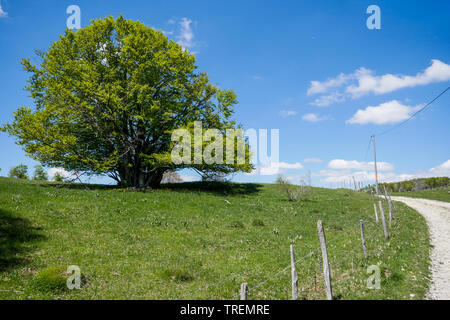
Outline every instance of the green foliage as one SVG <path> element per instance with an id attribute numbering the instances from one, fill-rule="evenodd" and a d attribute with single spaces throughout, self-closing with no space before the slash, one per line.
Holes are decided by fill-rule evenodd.
<path id="1" fill-rule="evenodd" d="M 450 177 L 431 177 L 429 178 L 422 178 L 392 183 L 384 183 L 379 185 L 384 186 L 390 192 L 402 192 L 415 191 L 419 191 L 427 189 L 444 188 L 450 188 Z"/>
<path id="2" fill-rule="evenodd" d="M 294 185 L 286 178 L 280 175 L 276 180 L 276 184 L 285 192 L 289 201 L 296 201 L 300 200 L 305 201 L 310 199 L 312 194 L 312 190 L 310 186 L 305 183 L 303 179 L 300 185 Z"/>
<path id="3" fill-rule="evenodd" d="M 171 157 L 172 146 L 171 135 L 175 129 L 182 128 L 192 131 L 195 121 L 202 121 L 203 129 L 214 128 L 223 134 L 228 130 L 239 127 L 231 118 L 237 98 L 233 90 L 224 90 L 210 83 L 206 73 L 196 71 L 195 56 L 158 31 L 148 27 L 139 22 L 109 16 L 103 19 L 94 20 L 90 25 L 75 32 L 68 30 L 45 52 L 39 52 L 40 65 L 33 65 L 30 59 L 23 59 L 22 63 L 26 71 L 30 73 L 27 89 L 34 100 L 35 108 L 21 107 L 14 113 L 14 121 L 0 128 L 16 138 L 17 143 L 22 146 L 28 155 L 48 167 L 62 167 L 69 171 L 76 171 L 88 174 L 106 174 L 123 186 L 144 187 L 149 186 L 158 187 L 165 171 L 189 167 L 201 171 L 212 171 L 228 173 L 252 170 L 247 142 L 245 164 L 173 164 Z"/>
<path id="4" fill-rule="evenodd" d="M 17 166 L 12 168 L 9 172 L 9 177 L 13 178 L 24 179 L 28 179 L 28 166 L 26 165 L 21 164 Z"/>
<path id="5" fill-rule="evenodd" d="M 57 293 L 66 290 L 68 290 L 67 285 L 67 280 L 69 275 L 67 273 L 67 267 L 61 266 L 52 266 L 38 272 L 35 276 L 31 283 L 34 288 L 40 291 L 45 292 L 53 292 Z"/>
<path id="6" fill-rule="evenodd" d="M 54 181 L 57 182 L 62 182 L 64 181 L 64 177 L 58 172 L 56 172 L 53 178 Z"/>
<path id="7" fill-rule="evenodd" d="M 39 180 L 46 181 L 48 180 L 48 176 L 41 165 L 37 165 L 36 164 L 35 169 L 33 176 L 33 180 Z"/>

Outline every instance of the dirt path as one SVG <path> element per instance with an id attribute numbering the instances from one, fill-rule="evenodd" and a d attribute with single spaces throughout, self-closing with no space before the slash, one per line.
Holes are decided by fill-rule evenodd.
<path id="1" fill-rule="evenodd" d="M 450 203 L 433 200 L 413 198 L 403 197 L 392 197 L 393 200 L 400 201 L 406 204 L 417 211 L 424 216 L 429 227 L 431 242 L 434 247 L 431 254 L 431 263 L 432 281 L 429 293 L 427 298 L 441 300 L 446 300 L 450 299 Z"/>

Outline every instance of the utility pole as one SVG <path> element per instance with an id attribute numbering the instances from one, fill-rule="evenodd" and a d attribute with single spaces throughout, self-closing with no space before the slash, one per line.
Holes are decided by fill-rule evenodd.
<path id="1" fill-rule="evenodd" d="M 372 135 L 372 140 L 374 156 L 374 165 L 375 173 L 376 191 L 377 195 L 379 195 L 378 180 L 377 167 L 376 156 L 375 139 L 375 135 Z"/>

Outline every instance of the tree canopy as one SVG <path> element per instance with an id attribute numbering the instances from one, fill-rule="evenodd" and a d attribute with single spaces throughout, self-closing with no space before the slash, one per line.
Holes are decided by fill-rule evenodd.
<path id="1" fill-rule="evenodd" d="M 204 129 L 213 128 L 224 134 L 228 130 L 240 127 L 232 119 L 233 107 L 237 102 L 237 95 L 231 90 L 224 90 L 211 83 L 206 73 L 197 71 L 194 55 L 166 37 L 163 33 L 138 22 L 125 19 L 121 16 L 94 20 L 90 25 L 75 32 L 69 30 L 50 46 L 47 52 L 37 51 L 41 64 L 35 65 L 28 59 L 23 59 L 21 63 L 30 75 L 26 89 L 36 104 L 32 107 L 20 107 L 14 114 L 14 120 L 0 129 L 16 137 L 16 142 L 23 147 L 27 154 L 44 165 L 89 174 L 104 174 L 116 180 L 120 185 L 128 187 L 158 187 L 165 171 L 192 168 L 200 172 L 217 172 L 228 173 L 251 170 L 249 147 L 245 140 L 245 163 L 174 163 L 171 158 L 171 151 L 175 144 L 171 137 L 175 129 L 183 128 L 194 133 L 194 121 L 201 121 Z M 202 143 L 202 151 L 208 144 Z"/>
<path id="2" fill-rule="evenodd" d="M 13 167 L 9 172 L 9 177 L 12 178 L 24 179 L 28 179 L 28 166 L 26 165 L 20 164 L 20 165 Z"/>
<path id="3" fill-rule="evenodd" d="M 44 181 L 48 180 L 48 175 L 44 170 L 44 169 L 41 165 L 37 165 L 36 164 L 35 169 L 33 176 L 33 180 L 44 180 Z"/>

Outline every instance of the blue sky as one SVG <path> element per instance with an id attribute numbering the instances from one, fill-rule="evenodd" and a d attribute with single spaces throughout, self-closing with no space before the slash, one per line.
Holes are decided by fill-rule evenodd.
<path id="1" fill-rule="evenodd" d="M 74 4 L 80 6 L 82 27 L 88 25 L 91 19 L 120 14 L 165 32 L 171 38 L 196 53 L 199 69 L 208 73 L 212 82 L 222 87 L 234 89 L 240 102 L 236 107 L 235 119 L 246 128 L 280 129 L 280 170 L 295 183 L 310 169 L 314 185 L 337 187 L 354 176 L 359 181 L 373 183 L 372 152 L 367 150 L 370 136 L 395 126 L 450 85 L 450 1 L 440 1 L 199 1 L 24 1 L 0 0 L 0 96 L 0 124 L 10 121 L 14 110 L 23 105 L 33 105 L 23 89 L 27 78 L 18 61 L 23 57 L 34 57 L 34 49 L 46 49 L 65 30 L 68 6 Z M 381 162 L 380 180 L 387 181 L 422 176 L 439 175 L 450 176 L 450 136 L 449 131 L 450 91 L 405 125 L 377 138 L 377 160 Z M 0 133 L 0 175 L 6 175 L 10 168 L 20 163 L 35 165 L 6 133 Z M 368 5 L 377 4 L 381 11 L 381 29 L 369 30 L 366 25 Z M 277 175 L 261 175 L 261 169 L 258 174 L 234 176 L 235 181 L 273 182 Z M 194 173 L 181 172 L 188 181 Z M 106 178 L 94 181 L 109 182 Z"/>

